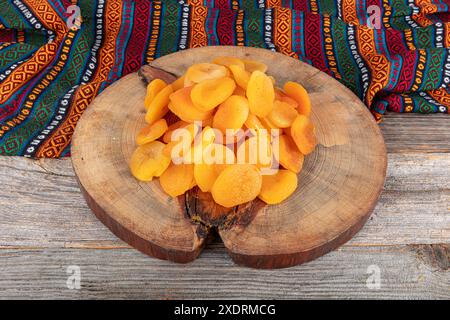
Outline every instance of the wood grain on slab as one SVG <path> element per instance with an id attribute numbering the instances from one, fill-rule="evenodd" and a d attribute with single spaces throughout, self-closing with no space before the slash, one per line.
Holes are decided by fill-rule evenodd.
<path id="1" fill-rule="evenodd" d="M 316 260 L 297 267 L 271 271 L 244 268 L 234 265 L 222 244 L 215 242 L 207 247 L 196 261 L 185 266 L 146 257 L 118 239 L 91 213 L 80 192 L 69 160 L 33 160 L 15 157 L 0 157 L 0 180 L 3 186 L 0 192 L 0 298 L 157 298 L 411 298 L 431 298 L 450 299 L 448 256 L 450 248 L 450 185 L 449 173 L 450 153 L 442 152 L 432 153 L 432 148 L 424 152 L 422 146 L 427 145 L 425 136 L 409 141 L 406 127 L 402 139 L 392 143 L 385 135 L 387 147 L 391 144 L 385 188 L 371 218 L 357 235 L 339 249 Z M 79 265 L 82 273 L 81 290 L 69 290 L 66 286 L 67 275 L 66 270 L 69 265 Z M 449 119 L 437 116 L 413 115 L 427 121 L 419 121 L 420 125 L 439 131 L 446 127 Z M 381 273 L 381 289 L 367 289 L 366 282 L 368 277 L 367 268 L 371 265 L 379 266 Z M 381 129 L 398 127 L 405 119 L 395 114 L 388 114 L 384 119 Z"/>
<path id="2" fill-rule="evenodd" d="M 386 168 L 386 153 L 382 135 L 371 114 L 358 98 L 347 88 L 329 76 L 306 64 L 281 54 L 261 49 L 242 47 L 208 47 L 178 52 L 152 61 L 151 66 L 180 76 L 194 63 L 210 61 L 220 55 L 233 56 L 261 61 L 269 66 L 268 72 L 281 84 L 290 81 L 296 81 L 304 85 L 309 93 L 312 106 L 311 119 L 314 123 L 319 144 L 315 151 L 306 157 L 299 179 L 299 187 L 288 199 L 277 205 L 263 206 L 257 205 L 257 200 L 248 205 L 239 206 L 243 211 L 236 216 L 246 217 L 233 224 L 234 218 L 218 226 L 217 231 L 233 259 L 239 264 L 259 268 L 279 268 L 293 266 L 316 258 L 338 247 L 350 239 L 364 225 L 376 204 L 384 183 Z M 195 212 L 189 212 L 189 208 L 212 208 L 211 204 L 188 206 L 194 197 L 192 192 L 186 193 L 187 200 L 179 204 L 163 192 L 157 180 L 147 183 L 139 183 L 130 173 L 128 162 L 136 146 L 135 137 L 144 124 L 144 99 L 146 90 L 138 74 L 130 74 L 110 86 L 94 100 L 78 122 L 73 138 L 71 151 L 74 168 L 88 202 L 98 218 L 119 237 L 146 254 L 178 262 L 186 262 L 196 258 L 204 244 L 207 231 L 198 224 L 192 224 L 189 218 L 203 216 Z M 205 203 L 205 197 L 195 197 L 195 203 Z"/>

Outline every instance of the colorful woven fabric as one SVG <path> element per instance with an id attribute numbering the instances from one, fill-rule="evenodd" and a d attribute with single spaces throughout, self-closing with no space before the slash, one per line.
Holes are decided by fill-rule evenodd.
<path id="1" fill-rule="evenodd" d="M 187 48 L 214 45 L 231 45 L 260 47 L 278 51 L 311 64 L 339 80 L 359 96 L 378 119 L 388 110 L 397 112 L 448 113 L 450 109 L 450 0 L 192 0 L 188 1 L 110 0 L 0 0 L 0 154 L 36 157 L 58 157 L 70 154 L 70 140 L 78 119 L 94 97 L 114 81 L 160 56 Z M 69 29 L 67 8 L 74 3 L 81 8 L 82 22 L 80 30 Z M 381 28 L 373 28 L 379 20 Z"/>

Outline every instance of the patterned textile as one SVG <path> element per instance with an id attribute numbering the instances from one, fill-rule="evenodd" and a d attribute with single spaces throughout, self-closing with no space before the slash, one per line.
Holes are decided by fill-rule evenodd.
<path id="1" fill-rule="evenodd" d="M 213 45 L 231 45 L 260 47 L 278 51 L 311 64 L 342 82 L 360 97 L 378 119 L 388 110 L 397 112 L 448 113 L 450 109 L 450 0 L 187 0 L 183 1 L 117 0 L 0 0 L 0 154 L 36 157 L 59 157 L 69 155 L 71 137 L 78 119 L 94 97 L 114 81 L 160 56 L 186 48 Z M 70 15 L 66 10 L 73 3 L 81 8 L 82 24 L 79 30 L 69 28 L 66 22 Z"/>

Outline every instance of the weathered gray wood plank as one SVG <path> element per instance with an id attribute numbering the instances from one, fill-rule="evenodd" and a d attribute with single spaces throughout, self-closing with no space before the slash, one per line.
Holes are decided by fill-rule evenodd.
<path id="1" fill-rule="evenodd" d="M 91 213 L 81 195 L 69 160 L 42 160 L 36 161 L 23 158 L 0 157 L 0 178 L 4 191 L 0 193 L 0 247 L 77 248 L 83 247 L 94 248 L 129 247 L 108 231 Z M 450 202 L 450 183 L 447 172 L 450 167 L 450 154 L 390 154 L 386 184 L 386 189 L 383 193 L 371 219 L 359 234 L 348 245 L 376 245 L 442 243 L 450 240 L 450 216 L 447 210 Z"/>
<path id="2" fill-rule="evenodd" d="M 384 137 L 388 152 L 393 153 L 426 152 L 424 153 L 435 152 L 450 152 L 450 116 L 445 114 L 407 114 L 389 113 L 384 118 L 380 126 Z"/>
<path id="3" fill-rule="evenodd" d="M 406 246 L 380 247 L 346 247 L 306 264 L 288 269 L 270 270 L 260 270 L 238 267 L 231 262 L 221 244 L 216 244 L 202 253 L 199 259 L 187 265 L 176 264 L 149 258 L 133 250 L 124 249 L 104 250 L 84 249 L 0 250 L 0 274 L 0 298 L 131 298 L 135 299 L 152 298 L 160 299 L 203 298 L 223 299 L 228 298 L 244 299 L 273 298 L 385 298 L 450 299 L 449 285 L 450 274 L 437 265 L 425 258 L 417 249 Z M 69 290 L 66 286 L 67 275 L 66 270 L 69 265 L 79 266 L 81 273 L 81 290 Z M 372 264 L 380 269 L 380 289 L 369 289 L 366 284 L 369 275 L 367 271 Z"/>

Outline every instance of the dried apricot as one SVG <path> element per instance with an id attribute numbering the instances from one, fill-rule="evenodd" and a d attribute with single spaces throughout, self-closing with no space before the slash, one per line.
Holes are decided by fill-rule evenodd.
<path id="1" fill-rule="evenodd" d="M 160 182 L 161 186 L 166 193 L 173 197 L 176 197 L 183 194 L 190 189 L 196 185 L 194 177 L 194 164 L 180 164 L 176 165 L 172 163 L 163 173 L 160 178 Z"/>
<path id="2" fill-rule="evenodd" d="M 237 162 L 256 165 L 259 168 L 267 167 L 271 167 L 273 158 L 273 153 L 271 141 L 269 135 L 263 131 L 259 131 L 257 135 L 246 140 L 239 146 L 236 152 Z"/>
<path id="3" fill-rule="evenodd" d="M 248 60 L 244 59 L 243 61 L 245 66 L 245 69 L 251 73 L 255 71 L 259 71 L 264 73 L 266 72 L 268 68 L 267 65 L 261 62 L 253 60 Z"/>
<path id="4" fill-rule="evenodd" d="M 253 200 L 257 197 L 261 190 L 262 182 L 262 178 L 260 172 L 255 166 L 247 164 L 234 164 L 236 165 L 231 165 L 224 169 L 217 178 L 214 183 L 211 190 L 212 195 L 215 202 L 225 207 L 233 207 Z"/>
<path id="5" fill-rule="evenodd" d="M 145 117 L 145 121 L 150 124 L 151 124 L 160 119 L 169 111 L 168 106 L 169 101 L 169 97 L 173 92 L 172 85 L 168 85 L 157 93 L 154 99 L 150 103 Z"/>
<path id="6" fill-rule="evenodd" d="M 247 90 L 246 94 L 248 98 L 250 111 L 259 117 L 265 117 L 272 111 L 273 107 L 274 95 L 275 97 L 274 88 L 272 82 L 269 77 L 265 74 L 259 71 L 254 71 L 252 74 L 248 83 Z"/>
<path id="7" fill-rule="evenodd" d="M 222 56 L 224 57 L 218 57 L 213 60 L 213 63 L 227 67 L 229 67 L 232 65 L 237 65 L 243 68 L 245 68 L 244 62 L 238 58 L 234 57 Z"/>
<path id="8" fill-rule="evenodd" d="M 253 114 L 250 113 L 247 118 L 245 122 L 245 124 L 246 128 L 256 130 L 267 129 L 262 123 L 258 117 Z"/>
<path id="9" fill-rule="evenodd" d="M 181 120 L 179 121 L 178 121 L 169 126 L 168 129 L 165 133 L 162 140 L 163 140 L 164 143 L 168 143 L 171 142 L 171 138 L 172 134 L 176 129 L 187 126 L 190 123 Z"/>
<path id="10" fill-rule="evenodd" d="M 260 193 L 258 197 L 262 200 L 268 204 L 276 204 L 280 203 L 289 197 L 296 190 L 298 181 L 296 174 L 291 171 L 287 170 L 280 170 L 273 175 L 266 175 L 262 176 L 262 185 Z"/>
<path id="11" fill-rule="evenodd" d="M 273 109 L 271 113 L 266 118 L 274 125 L 279 128 L 285 128 L 290 127 L 297 116 L 298 112 L 289 104 L 281 101 L 275 100 Z"/>
<path id="12" fill-rule="evenodd" d="M 246 90 L 245 90 L 239 86 L 236 86 L 235 91 L 234 89 L 233 95 L 237 95 L 239 96 L 246 97 Z"/>
<path id="13" fill-rule="evenodd" d="M 158 93 L 167 86 L 166 82 L 160 79 L 154 79 L 148 84 L 147 88 L 147 92 L 144 103 L 146 110 L 149 108 L 151 103 L 155 98 Z"/>
<path id="14" fill-rule="evenodd" d="M 233 75 L 234 79 L 238 86 L 245 90 L 247 89 L 248 83 L 250 79 L 251 74 L 242 67 L 238 65 L 230 65 L 229 68 L 231 71 Z"/>
<path id="15" fill-rule="evenodd" d="M 193 90 L 193 87 L 185 87 L 171 94 L 170 97 L 169 109 L 175 114 L 182 120 L 187 122 L 191 122 L 205 120 L 212 117 L 213 111 L 206 111 L 198 109 L 193 103 L 191 99 L 191 94 Z"/>
<path id="16" fill-rule="evenodd" d="M 295 143 L 302 154 L 306 155 L 312 152 L 317 144 L 317 140 L 314 132 L 315 130 L 314 126 L 310 119 L 306 116 L 301 114 L 300 113 L 294 121 L 291 127 L 291 135 Z"/>
<path id="17" fill-rule="evenodd" d="M 285 83 L 284 88 L 285 93 L 291 98 L 295 100 L 296 101 L 298 105 L 297 110 L 299 113 L 304 115 L 309 116 L 311 112 L 311 104 L 310 99 L 307 92 L 304 87 L 299 84 L 295 82 L 290 81 Z"/>
<path id="18" fill-rule="evenodd" d="M 214 116 L 213 121 L 213 127 L 218 129 L 225 133 L 227 129 L 240 129 L 243 125 L 248 117 L 249 111 L 248 100 L 245 98 L 240 96 L 232 95 L 219 106 Z"/>
<path id="19" fill-rule="evenodd" d="M 170 163 L 170 158 L 163 155 L 163 149 L 166 145 L 163 143 L 158 141 L 154 141 L 147 144 L 137 147 L 132 156 L 129 165 L 133 176 L 142 181 L 151 181 L 155 176 L 159 176 L 166 170 Z"/>
<path id="20" fill-rule="evenodd" d="M 303 165 L 304 159 L 304 155 L 300 152 L 295 143 L 290 136 L 286 135 L 279 136 L 278 145 L 279 146 L 278 159 L 279 162 L 283 167 L 296 173 L 300 172 Z"/>
<path id="21" fill-rule="evenodd" d="M 195 85 L 192 90 L 190 95 L 193 103 L 197 108 L 203 111 L 209 111 L 213 109 L 223 102 L 229 97 L 231 96 L 236 86 L 235 82 L 229 77 L 224 77 L 224 78 L 209 80 L 204 81 Z"/>
<path id="22" fill-rule="evenodd" d="M 222 78 L 226 76 L 228 71 L 227 71 L 226 67 L 217 64 L 211 63 L 199 63 L 193 65 L 189 67 L 185 75 L 185 84 L 186 80 L 195 83 L 199 83 L 203 81 Z"/>
<path id="23" fill-rule="evenodd" d="M 158 120 L 152 124 L 148 125 L 142 129 L 139 133 L 136 138 L 136 141 L 137 145 L 142 145 L 150 142 L 155 140 L 159 138 L 166 132 L 168 128 L 167 123 L 165 119 L 161 119 L 159 120 Z"/>
<path id="24" fill-rule="evenodd" d="M 184 87 L 185 76 L 184 75 L 182 76 L 173 82 L 171 84 L 174 92 Z"/>

